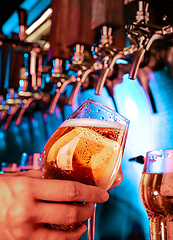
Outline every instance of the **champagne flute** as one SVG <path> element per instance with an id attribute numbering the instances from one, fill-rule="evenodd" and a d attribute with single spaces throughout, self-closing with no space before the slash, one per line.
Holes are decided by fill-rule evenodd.
<path id="1" fill-rule="evenodd" d="M 173 240 L 173 149 L 161 149 L 159 150 L 154 150 L 147 153 L 142 175 L 140 183 L 139 191 L 142 202 L 148 214 L 150 230 L 150 234 L 151 240 Z"/>
<path id="2" fill-rule="evenodd" d="M 47 142 L 42 152 L 41 160 L 44 177 L 53 179 L 72 180 L 77 181 L 85 184 L 97 186 L 109 190 L 114 182 L 119 169 L 125 145 L 129 124 L 129 120 L 114 111 L 99 103 L 88 98 L 76 111 L 72 113 L 68 119 L 64 121 Z M 94 222 L 95 220 L 92 221 L 92 227 L 90 219 L 88 229 L 88 240 L 94 239 L 94 229 L 95 231 Z M 71 225 L 69 226 L 57 226 L 62 229 L 73 229 L 76 225 Z"/>

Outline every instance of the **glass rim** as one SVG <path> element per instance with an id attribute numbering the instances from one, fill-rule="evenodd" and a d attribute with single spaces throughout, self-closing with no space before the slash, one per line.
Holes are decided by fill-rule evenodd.
<path id="1" fill-rule="evenodd" d="M 151 150 L 146 153 L 146 156 L 153 154 L 153 155 L 156 154 L 157 155 L 158 154 L 169 153 L 169 152 L 173 153 L 173 149 L 153 149 L 155 150 Z"/>
<path id="2" fill-rule="evenodd" d="M 127 126 L 129 126 L 130 122 L 131 121 L 124 116 L 112 109 L 106 106 L 101 103 L 94 100 L 90 98 L 88 98 L 73 112 L 75 112 L 84 105 L 88 102 L 89 102 L 103 109 L 104 110 L 106 110 L 112 113 L 121 118 L 121 120 L 126 122 Z M 70 116 L 71 116 L 74 114 L 72 113 Z"/>

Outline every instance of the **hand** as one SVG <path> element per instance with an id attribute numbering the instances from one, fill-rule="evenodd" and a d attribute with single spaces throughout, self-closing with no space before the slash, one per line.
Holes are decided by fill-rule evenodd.
<path id="1" fill-rule="evenodd" d="M 103 202 L 107 200 L 109 195 L 106 191 L 97 187 L 87 185 L 72 181 L 68 181 L 48 179 L 42 179 L 42 172 L 37 170 L 33 171 L 23 172 L 11 174 L 0 174 L 0 181 L 0 227 L 1 231 L 0 238 L 2 240 L 55 240 L 59 240 L 63 239 L 70 240 L 77 240 L 84 234 L 87 229 L 85 225 L 81 224 L 75 231 L 64 231 L 56 229 L 49 229 L 45 227 L 45 224 L 71 224 L 84 221 L 93 215 L 94 203 Z M 65 200 L 67 202 L 76 201 L 80 204 L 64 204 Z M 81 203 L 85 202 L 85 204 Z"/>

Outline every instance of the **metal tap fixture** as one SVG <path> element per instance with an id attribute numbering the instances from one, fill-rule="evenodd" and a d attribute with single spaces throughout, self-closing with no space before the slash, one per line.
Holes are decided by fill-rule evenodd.
<path id="1" fill-rule="evenodd" d="M 21 9 L 21 7 L 18 11 L 19 23 L 20 27 L 19 36 L 20 41 L 24 41 L 26 38 L 26 34 L 25 32 L 27 28 L 26 22 L 27 24 L 27 17 L 28 13 L 25 9 Z"/>
<path id="2" fill-rule="evenodd" d="M 0 122 L 1 124 L 3 120 L 6 116 L 8 112 L 8 110 L 10 106 L 6 104 L 6 103 L 3 96 L 1 94 L 0 96 Z"/>
<path id="3" fill-rule="evenodd" d="M 30 58 L 30 68 L 31 82 L 32 88 L 35 90 L 37 90 L 38 86 L 37 85 L 37 76 L 36 69 L 37 55 L 40 51 L 40 49 L 38 48 L 33 48 L 30 53 L 31 57 Z"/>
<path id="4" fill-rule="evenodd" d="M 110 28 L 108 28 L 104 26 L 103 29 L 103 33 L 101 36 L 101 43 L 99 46 L 98 52 L 100 52 L 103 58 L 103 64 L 100 75 L 99 76 L 95 90 L 95 94 L 100 95 L 103 87 L 105 83 L 107 77 L 112 70 L 116 62 L 116 60 L 121 58 L 127 60 L 126 55 L 133 54 L 136 50 L 136 49 L 133 43 L 130 47 L 120 50 L 116 49 L 112 44 L 112 39 L 111 32 Z M 107 32 L 106 30 L 107 28 Z"/>
<path id="5" fill-rule="evenodd" d="M 165 41 L 169 41 L 168 42 L 173 39 L 173 26 L 169 25 L 165 26 L 160 29 L 152 26 L 141 23 L 137 23 L 135 22 L 131 24 L 130 29 L 130 30 L 127 36 L 130 34 L 132 38 L 133 37 L 138 38 L 138 45 L 137 47 L 138 49 L 135 54 L 132 64 L 129 74 L 129 78 L 134 80 L 136 78 L 139 67 L 144 58 L 145 53 L 149 50 L 153 42 L 157 40 Z M 170 44 L 172 44 L 171 41 Z"/>
<path id="6" fill-rule="evenodd" d="M 75 77 L 75 82 L 76 82 L 73 87 L 71 94 L 68 101 L 68 104 L 72 106 L 74 103 L 74 101 L 81 85 L 81 78 L 80 78 L 82 74 L 87 68 L 84 62 L 84 46 L 79 44 L 76 44 L 74 54 L 72 58 L 72 60 L 70 64 L 70 69 L 76 72 L 77 73 Z"/>
<path id="7" fill-rule="evenodd" d="M 149 24 L 148 25 L 149 17 L 149 3 L 145 3 L 145 1 L 139 1 L 138 4 L 138 10 L 136 14 L 136 22 L 132 22 L 126 26 L 126 28 L 127 36 L 132 43 L 136 45 L 137 50 L 134 56 L 129 74 L 129 78 L 134 80 L 136 78 L 138 70 L 145 57 L 145 53 L 149 50 L 153 42 L 157 40 L 168 41 L 170 41 L 173 37 L 173 26 L 171 25 L 164 26 L 160 28 L 161 27 L 153 26 Z M 165 16 L 163 20 L 167 20 Z"/>
<path id="8" fill-rule="evenodd" d="M 96 58 L 98 57 L 95 55 L 93 57 L 93 61 L 91 62 L 85 62 L 84 59 L 83 52 L 81 51 L 82 58 L 78 58 L 80 59 L 80 61 L 76 61 L 76 58 L 72 65 L 74 69 L 77 68 L 77 73 L 76 82 L 74 86 L 70 96 L 69 99 L 68 103 L 69 105 L 73 105 L 77 94 L 80 88 L 85 81 L 87 77 L 90 73 L 95 72 L 101 69 L 102 68 L 102 64 L 100 58 Z M 92 51 L 94 47 L 93 45 L 92 49 Z M 83 48 L 82 48 L 83 50 L 85 49 Z M 76 55 L 75 53 L 74 56 Z M 93 52 L 95 52 L 94 50 Z"/>
<path id="9" fill-rule="evenodd" d="M 35 70 L 34 77 L 34 82 L 32 77 L 31 84 L 30 86 L 28 79 L 28 78 L 25 67 L 22 67 L 20 70 L 20 77 L 18 93 L 18 99 L 20 99 L 22 101 L 21 108 L 15 122 L 16 126 L 18 126 L 21 122 L 23 116 L 25 112 L 29 107 L 32 102 L 44 99 L 46 96 L 40 88 L 42 79 L 41 80 L 42 62 L 42 58 L 41 56 L 38 60 L 38 77 Z M 34 61 L 36 65 L 36 61 L 34 59 Z M 33 63 L 31 59 L 32 65 Z M 35 79 L 36 77 L 36 81 L 35 83 Z M 21 84 L 20 82 L 21 80 Z M 32 71 L 31 72 L 32 74 Z"/>
<path id="10" fill-rule="evenodd" d="M 41 100 L 43 96 L 42 97 L 42 93 L 31 91 L 27 91 L 28 90 L 24 91 L 19 91 L 18 94 L 18 100 L 19 98 L 22 102 L 21 108 L 15 122 L 16 126 L 18 126 L 21 122 L 23 116 L 25 112 L 29 107 L 32 102 L 36 100 Z M 26 82 L 25 80 L 24 82 Z"/>
<path id="11" fill-rule="evenodd" d="M 17 94 L 12 87 L 11 89 L 10 87 L 9 91 L 8 95 L 7 93 L 6 104 L 11 107 L 9 108 L 7 118 L 4 124 L 4 130 L 7 131 L 10 123 L 20 107 L 20 106 L 22 102 L 23 101 L 17 98 Z"/>
<path id="12" fill-rule="evenodd" d="M 149 8 L 149 3 L 143 2 L 145 1 L 139 1 L 138 4 L 138 11 L 136 13 L 136 22 L 142 22 L 146 24 L 148 23 L 149 19 L 149 14 L 148 10 Z"/>
<path id="13" fill-rule="evenodd" d="M 57 58 L 53 60 L 53 70 L 50 79 L 50 81 L 55 83 L 56 85 L 56 91 L 50 104 L 49 109 L 49 114 L 53 114 L 55 108 L 59 98 L 62 93 L 67 85 L 68 85 L 75 82 L 76 81 L 76 77 L 74 76 L 68 76 L 67 74 L 63 74 L 63 70 L 62 63 L 63 65 L 63 60 Z"/>

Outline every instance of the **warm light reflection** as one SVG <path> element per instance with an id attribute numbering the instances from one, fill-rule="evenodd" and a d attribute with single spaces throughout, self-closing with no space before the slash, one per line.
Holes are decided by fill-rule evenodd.
<path id="1" fill-rule="evenodd" d="M 50 8 L 48 8 L 37 21 L 36 21 L 25 31 L 27 35 L 29 35 L 37 28 L 48 18 L 50 17 L 52 13 L 52 9 Z"/>
<path id="2" fill-rule="evenodd" d="M 34 32 L 29 36 L 26 38 L 27 43 L 28 42 L 33 42 L 37 37 L 38 39 L 38 36 L 43 34 L 43 31 L 51 26 L 51 20 L 50 19 L 48 20 Z M 49 47 L 49 43 L 48 45 L 45 46 L 48 47 Z"/>

